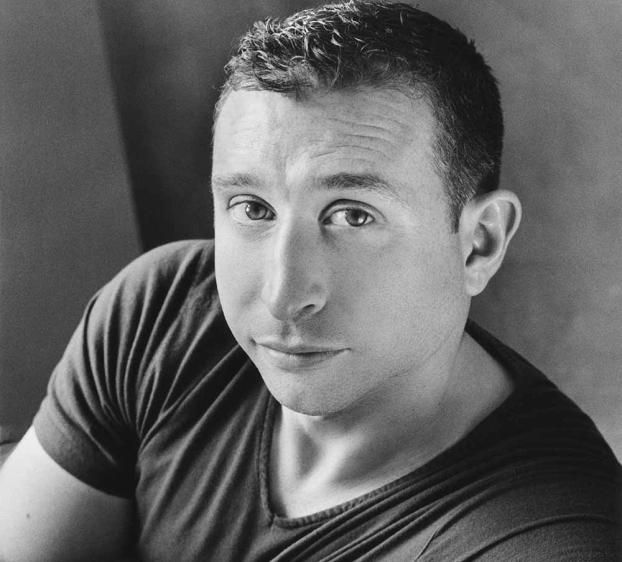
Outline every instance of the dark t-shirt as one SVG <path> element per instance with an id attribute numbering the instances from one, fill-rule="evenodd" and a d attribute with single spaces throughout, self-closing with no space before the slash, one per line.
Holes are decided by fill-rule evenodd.
<path id="1" fill-rule="evenodd" d="M 136 505 L 137 555 L 144 560 L 280 561 L 413 560 L 615 560 L 615 541 L 618 534 L 619 464 L 589 418 L 530 364 L 471 322 L 466 329 L 512 376 L 516 389 L 510 397 L 462 440 L 410 474 L 345 504 L 306 517 L 286 518 L 274 512 L 270 504 L 268 469 L 273 419 L 278 406 L 267 391 L 257 371 L 231 335 L 221 311 L 214 281 L 212 242 L 200 241 L 167 245 L 137 259 L 94 297 L 50 381 L 48 393 L 35 420 L 36 433 L 46 451 L 65 469 L 83 482 L 110 494 L 132 498 Z"/>

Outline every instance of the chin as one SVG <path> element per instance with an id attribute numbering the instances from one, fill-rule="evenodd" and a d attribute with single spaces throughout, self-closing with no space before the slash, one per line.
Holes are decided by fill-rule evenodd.
<path id="1" fill-rule="evenodd" d="M 299 414 L 310 416 L 325 416 L 333 413 L 333 408 L 325 400 L 320 397 L 316 397 L 312 392 L 302 390 L 297 392 L 292 392 L 292 389 L 285 389 L 275 388 L 271 385 L 267 384 L 268 389 L 274 399 L 284 407 Z"/>
<path id="2" fill-rule="evenodd" d="M 276 401 L 286 408 L 299 414 L 318 417 L 330 417 L 341 413 L 347 410 L 357 401 L 355 397 L 349 396 L 343 396 L 328 384 L 322 389 L 309 385 L 298 385 L 288 382 L 271 380 L 267 377 L 263 377 L 269 391 Z"/>
<path id="3" fill-rule="evenodd" d="M 336 416 L 344 411 L 345 408 L 336 407 L 332 407 L 325 404 L 318 404 L 295 402 L 296 403 L 281 401 L 277 399 L 277 400 L 281 405 L 289 410 L 301 415 L 312 417 L 327 419 Z"/>

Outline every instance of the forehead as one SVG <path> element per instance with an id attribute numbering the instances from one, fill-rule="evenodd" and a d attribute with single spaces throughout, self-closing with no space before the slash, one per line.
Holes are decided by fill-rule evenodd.
<path id="1" fill-rule="evenodd" d="M 255 139 L 268 132 L 279 132 L 279 139 L 293 136 L 321 140 L 340 135 L 369 135 L 397 141 L 427 140 L 432 136 L 435 120 L 423 96 L 413 97 L 393 89 L 361 88 L 353 89 L 312 93 L 299 100 L 293 95 L 267 91 L 252 91 L 242 90 L 230 92 L 222 104 L 215 126 L 215 141 Z"/>
<path id="2" fill-rule="evenodd" d="M 327 176 L 340 173 L 371 174 L 383 177 L 388 183 L 412 185 L 415 180 L 438 182 L 434 163 L 433 144 L 436 122 L 426 101 L 395 90 L 368 88 L 315 93 L 298 100 L 291 96 L 267 91 L 235 91 L 230 93 L 222 105 L 214 130 L 213 172 L 215 176 L 231 174 L 268 177 L 266 181 L 274 181 L 277 174 L 279 183 L 286 184 L 304 176 L 303 182 L 311 176 Z"/>

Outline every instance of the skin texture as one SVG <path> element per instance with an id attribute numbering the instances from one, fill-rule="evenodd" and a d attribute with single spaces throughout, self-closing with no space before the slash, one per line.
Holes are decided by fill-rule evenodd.
<path id="1" fill-rule="evenodd" d="M 279 94 L 262 92 L 235 92 L 225 103 L 215 131 L 214 169 L 217 281 L 226 317 L 237 339 L 258 367 L 272 393 L 290 409 L 312 415 L 331 415 L 349 408 L 390 381 L 407 376 L 419 395 L 429 398 L 443 383 L 426 372 L 447 371 L 460 339 L 468 305 L 464 288 L 460 239 L 450 231 L 443 185 L 434 169 L 430 149 L 435 122 L 428 108 L 395 91 L 375 91 L 352 94 L 332 93 L 299 102 Z M 270 347 L 294 348 L 298 346 L 334 350 L 339 353 L 309 366 L 270 352 Z M 358 187 L 356 180 L 349 187 L 326 187 L 328 177 L 343 174 L 373 174 L 382 179 L 393 193 Z M 358 211 L 369 222 L 355 228 L 346 223 L 347 208 Z M 245 209 L 248 204 L 269 212 L 262 220 L 249 220 Z"/>
<path id="2" fill-rule="evenodd" d="M 301 100 L 274 92 L 237 91 L 226 98 L 215 127 L 213 166 L 216 244 L 216 276 L 224 314 L 237 340 L 257 366 L 270 392 L 281 404 L 272 446 L 272 500 L 284 513 L 301 515 L 344 501 L 408 472 L 458 439 L 508 394 L 511 386 L 501 369 L 463 332 L 471 297 L 481 291 L 499 266 L 520 217 L 520 205 L 513 194 L 502 191 L 476 198 L 464 210 L 458 232 L 452 232 L 444 185 L 435 170 L 432 147 L 436 122 L 426 102 L 393 90 L 363 89 L 312 94 Z"/>
<path id="3" fill-rule="evenodd" d="M 0 562 L 40 561 L 51 562 L 65 562 L 91 560 L 130 560 L 133 520 L 133 509 L 131 500 L 116 497 L 103 493 L 83 483 L 57 465 L 41 447 L 32 427 L 18 445 L 0 471 Z"/>

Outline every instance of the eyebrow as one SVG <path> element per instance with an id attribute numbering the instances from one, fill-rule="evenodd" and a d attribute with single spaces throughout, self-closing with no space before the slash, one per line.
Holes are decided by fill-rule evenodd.
<path id="1" fill-rule="evenodd" d="M 213 176 L 211 181 L 212 189 L 225 190 L 228 188 L 261 187 L 262 183 L 258 178 L 250 174 L 229 174 L 231 175 Z"/>
<path id="2" fill-rule="evenodd" d="M 343 190 L 354 189 L 373 192 L 379 195 L 393 199 L 405 205 L 405 201 L 396 188 L 379 176 L 372 174 L 365 173 L 361 174 L 345 173 L 339 173 L 321 178 L 320 184 L 330 190 Z"/>
<path id="3" fill-rule="evenodd" d="M 359 190 L 368 191 L 396 201 L 403 205 L 408 204 L 396 188 L 378 175 L 367 173 L 338 173 L 318 178 L 320 187 L 329 190 Z M 223 191 L 228 189 L 251 188 L 261 189 L 265 186 L 260 179 L 252 174 L 237 173 L 228 175 L 216 176 L 212 177 L 212 189 Z"/>

